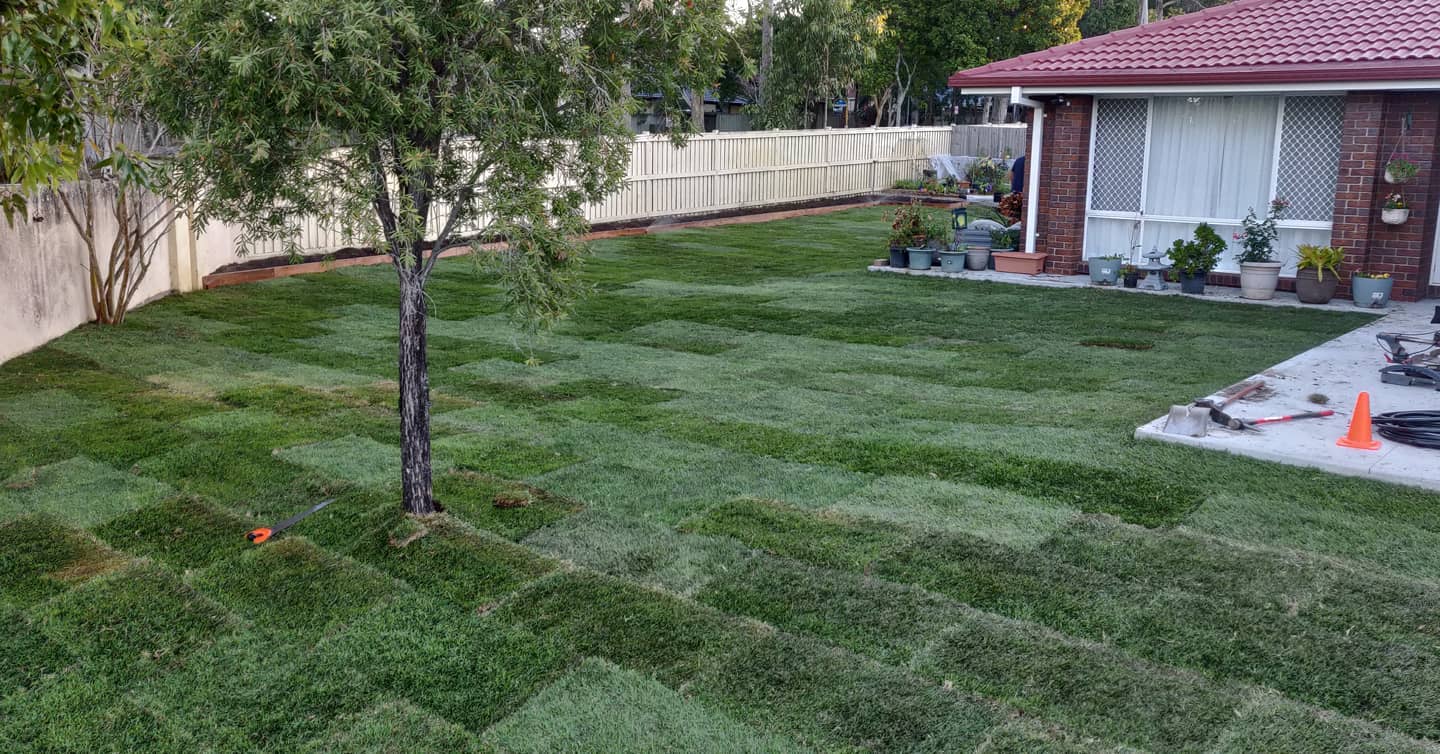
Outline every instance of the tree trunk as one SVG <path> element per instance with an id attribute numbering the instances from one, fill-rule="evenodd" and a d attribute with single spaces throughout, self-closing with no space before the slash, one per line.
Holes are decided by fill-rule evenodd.
<path id="1" fill-rule="evenodd" d="M 705 118 L 704 89 L 694 88 L 691 91 L 690 105 L 692 125 L 696 133 L 705 133 Z"/>
<path id="2" fill-rule="evenodd" d="M 757 83 L 758 104 L 763 108 L 768 98 L 766 88 L 773 66 L 773 0 L 765 0 L 764 9 L 762 17 L 762 46 Z"/>
<path id="3" fill-rule="evenodd" d="M 992 119 L 987 122 L 1002 124 L 1007 122 L 1010 108 L 1010 101 L 1008 96 L 997 96 L 990 99 L 995 103 L 992 112 L 991 110 Z"/>
<path id="4" fill-rule="evenodd" d="M 404 510 L 413 515 L 430 515 L 440 510 L 433 497 L 430 431 L 430 404 L 427 356 L 427 317 L 424 287 L 418 271 L 402 271 L 400 276 L 399 367 L 402 474 L 402 498 Z"/>

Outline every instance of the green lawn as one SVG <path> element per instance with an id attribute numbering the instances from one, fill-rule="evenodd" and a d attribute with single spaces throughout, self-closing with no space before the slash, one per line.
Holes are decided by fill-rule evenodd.
<path id="1" fill-rule="evenodd" d="M 501 291 L 463 259 L 443 262 L 431 292 L 437 494 L 449 513 L 421 523 L 399 516 L 393 272 L 377 266 L 173 297 L 141 309 L 120 329 L 85 327 L 0 370 L 0 751 L 354 752 L 757 751 L 1420 751 L 1440 735 L 1440 495 L 1130 439 L 1134 428 L 1174 403 L 1208 393 L 1369 320 L 1358 315 L 867 274 L 884 241 L 879 210 L 598 242 L 588 273 L 596 291 L 555 335 L 527 345 L 501 312 Z M 242 534 L 331 495 L 339 501 L 270 544 L 249 546 Z M 530 504 L 501 511 L 492 502 L 502 493 Z"/>

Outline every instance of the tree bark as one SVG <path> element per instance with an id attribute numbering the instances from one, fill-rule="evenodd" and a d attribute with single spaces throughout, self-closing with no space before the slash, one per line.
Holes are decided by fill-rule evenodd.
<path id="1" fill-rule="evenodd" d="M 698 88 L 692 88 L 690 105 L 693 130 L 697 133 L 705 133 L 705 106 L 704 89 Z"/>
<path id="2" fill-rule="evenodd" d="M 430 428 L 430 403 L 427 355 L 427 315 L 423 279 L 418 270 L 410 271 L 402 270 L 400 274 L 399 363 L 399 407 L 401 428 L 402 480 L 402 499 L 405 512 L 414 515 L 430 515 L 440 510 L 433 497 Z"/>
<path id="3" fill-rule="evenodd" d="M 764 9 L 762 17 L 762 46 L 759 70 L 757 77 L 757 97 L 758 103 L 762 108 L 767 100 L 767 93 L 766 88 L 773 66 L 773 0 L 765 0 Z"/>

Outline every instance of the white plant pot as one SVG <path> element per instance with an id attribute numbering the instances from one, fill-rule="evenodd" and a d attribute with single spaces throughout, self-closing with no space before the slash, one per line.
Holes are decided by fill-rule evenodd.
<path id="1" fill-rule="evenodd" d="M 1403 209 L 1382 209 L 1382 222 L 1391 225 L 1399 225 L 1404 223 L 1409 219 L 1410 210 L 1407 208 Z"/>
<path id="2" fill-rule="evenodd" d="M 1384 181 L 1388 184 L 1396 184 L 1401 183 L 1393 174 L 1389 169 L 1386 169 L 1384 173 Z"/>
<path id="3" fill-rule="evenodd" d="M 1281 266 L 1280 262 L 1264 262 L 1260 263 L 1241 263 L 1241 294 L 1243 298 L 1254 300 L 1268 300 L 1273 298 L 1277 287 Z"/>

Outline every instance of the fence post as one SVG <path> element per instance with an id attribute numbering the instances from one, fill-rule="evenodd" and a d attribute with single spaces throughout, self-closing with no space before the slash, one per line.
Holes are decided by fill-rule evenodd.
<path id="1" fill-rule="evenodd" d="M 878 191 L 883 189 L 879 185 L 878 155 L 877 153 L 878 129 L 872 127 L 870 135 L 869 146 L 869 157 L 870 161 L 869 172 L 869 185 L 871 191 Z"/>

